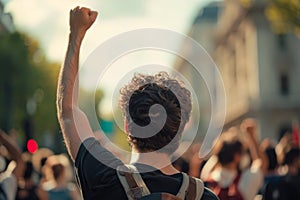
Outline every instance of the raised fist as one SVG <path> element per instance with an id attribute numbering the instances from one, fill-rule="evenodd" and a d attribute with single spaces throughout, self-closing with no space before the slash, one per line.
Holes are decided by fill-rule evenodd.
<path id="1" fill-rule="evenodd" d="M 70 31 L 73 33 L 85 34 L 85 33 L 95 21 L 97 16 L 97 12 L 95 11 L 93 11 L 88 8 L 82 7 L 77 6 L 77 7 L 71 10 L 70 13 Z"/>
<path id="2" fill-rule="evenodd" d="M 242 131 L 247 133 L 251 136 L 254 136 L 256 131 L 256 123 L 254 119 L 249 118 L 247 119 L 246 119 L 242 122 L 241 127 L 240 127 Z"/>

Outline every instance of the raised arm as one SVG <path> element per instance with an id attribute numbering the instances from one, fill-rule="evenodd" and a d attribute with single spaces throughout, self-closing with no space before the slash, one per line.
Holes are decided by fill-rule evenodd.
<path id="1" fill-rule="evenodd" d="M 247 119 L 243 122 L 242 127 L 242 128 L 248 135 L 249 141 L 249 148 L 251 156 L 253 161 L 259 161 L 260 167 L 265 174 L 267 169 L 268 164 L 268 160 L 267 157 L 264 152 L 260 149 L 258 141 L 256 137 L 257 137 L 256 130 L 256 124 L 254 120 L 252 119 Z"/>
<path id="2" fill-rule="evenodd" d="M 0 143 L 4 145 L 8 151 L 13 161 L 14 160 L 16 162 L 16 166 L 13 170 L 12 172 L 18 180 L 22 177 L 23 177 L 24 170 L 25 168 L 25 164 L 22 158 L 21 152 L 17 145 L 13 143 L 13 142 L 9 136 L 1 130 L 0 131 Z"/>
<path id="3" fill-rule="evenodd" d="M 70 28 L 69 41 L 66 55 L 65 60 L 60 72 L 59 77 L 57 92 L 57 112 L 58 118 L 62 131 L 63 136 L 69 153 L 73 160 L 75 160 L 76 155 L 83 140 L 89 137 L 93 137 L 94 135 L 88 121 L 86 115 L 82 112 L 78 106 L 78 69 L 80 48 L 81 44 L 86 32 L 94 22 L 97 16 L 97 12 L 91 10 L 87 8 L 76 7 L 70 11 Z"/>

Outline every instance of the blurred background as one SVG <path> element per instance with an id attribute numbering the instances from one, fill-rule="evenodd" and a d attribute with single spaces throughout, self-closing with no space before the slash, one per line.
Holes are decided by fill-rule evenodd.
<path id="1" fill-rule="evenodd" d="M 56 116 L 55 101 L 57 77 L 65 52 L 68 36 L 68 14 L 70 9 L 78 5 L 89 7 L 99 12 L 99 17 L 85 39 L 80 60 L 81 64 L 96 47 L 106 40 L 117 34 L 138 28 L 165 28 L 190 36 L 203 46 L 216 63 L 224 81 L 227 98 L 227 113 L 224 129 L 240 124 L 243 119 L 252 117 L 257 120 L 260 138 L 270 138 L 277 140 L 286 132 L 298 132 L 298 123 L 300 116 L 300 59 L 298 55 L 300 48 L 300 22 L 299 18 L 300 0 L 228 0 L 222 1 L 200 0 L 166 0 L 162 2 L 133 0 L 129 1 L 125 4 L 115 0 L 107 1 L 91 1 L 25 0 L 1 0 L 0 5 L 0 126 L 6 133 L 12 129 L 19 146 L 26 151 L 28 139 L 34 139 L 39 147 L 47 147 L 57 153 L 65 151 Z M 195 75 L 193 67 L 187 62 L 173 55 L 161 52 L 139 52 L 120 60 L 113 69 L 106 74 L 96 92 L 83 71 L 82 75 L 80 104 L 84 107 L 87 102 L 91 92 L 95 94 L 96 109 L 101 127 L 112 140 L 127 149 L 125 137 L 114 122 L 111 112 L 111 98 L 118 80 L 129 70 L 146 63 L 153 62 L 173 67 L 185 76 L 197 91 L 201 117 L 199 124 L 198 143 L 205 134 L 211 115 L 209 94 L 202 78 Z M 184 41 L 178 44 L 178 49 L 183 49 Z"/>

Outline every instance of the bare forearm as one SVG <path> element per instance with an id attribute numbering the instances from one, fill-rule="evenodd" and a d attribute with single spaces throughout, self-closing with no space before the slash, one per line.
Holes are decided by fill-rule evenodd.
<path id="1" fill-rule="evenodd" d="M 14 144 L 11 140 L 7 134 L 0 130 L 0 143 L 4 145 L 8 151 L 11 157 L 16 163 L 17 164 L 16 167 L 13 172 L 15 174 L 16 178 L 18 178 L 22 177 L 24 170 L 25 164 L 22 158 L 22 155 L 20 149 L 16 146 L 18 145 Z"/>
<path id="2" fill-rule="evenodd" d="M 17 160 L 15 161 L 22 159 L 21 156 L 21 152 L 15 144 L 13 144 L 13 143 L 9 137 L 10 136 L 8 136 L 2 131 L 0 131 L 0 143 L 4 145 L 10 154 L 13 160 Z"/>
<path id="3" fill-rule="evenodd" d="M 63 116 L 64 115 L 74 106 L 78 106 L 78 74 L 79 56 L 81 43 L 84 36 L 83 34 L 70 33 L 68 47 L 65 60 L 61 70 L 60 72 L 58 85 L 57 98 L 57 103 L 59 114 Z"/>
<path id="4" fill-rule="evenodd" d="M 266 173 L 268 165 L 269 164 L 268 161 L 266 154 L 262 151 L 259 145 L 257 140 L 253 136 L 251 137 L 250 138 L 251 143 L 250 150 L 251 156 L 254 161 L 256 160 L 260 160 L 260 168 L 262 169 L 263 173 Z"/>
<path id="5" fill-rule="evenodd" d="M 258 144 L 256 140 L 253 136 L 251 136 L 249 137 L 250 141 L 250 145 L 249 148 L 251 156 L 253 160 L 261 158 L 260 157 L 259 152 L 259 148 Z"/>
<path id="6" fill-rule="evenodd" d="M 58 84 L 57 95 L 57 102 L 58 118 L 62 131 L 62 132 L 68 151 L 74 161 L 78 151 L 78 150 L 82 142 L 87 138 L 93 136 L 93 134 L 86 116 L 78 107 L 78 71 L 80 48 L 82 41 L 87 30 L 93 23 L 97 17 L 97 13 L 87 8 L 76 7 L 70 11 L 70 30 L 69 41 L 66 55 L 65 60 L 60 72 Z"/>

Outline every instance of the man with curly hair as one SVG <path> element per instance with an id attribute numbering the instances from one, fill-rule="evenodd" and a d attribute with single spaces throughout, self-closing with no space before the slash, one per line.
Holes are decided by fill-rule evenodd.
<path id="1" fill-rule="evenodd" d="M 58 117 L 67 149 L 71 157 L 75 162 L 76 169 L 84 199 L 137 199 L 135 195 L 141 191 L 136 189 L 146 190 L 150 193 L 160 194 L 161 199 L 165 195 L 174 199 L 192 199 L 196 197 L 203 199 L 217 199 L 215 195 L 207 189 L 202 187 L 202 191 L 197 191 L 200 181 L 189 177 L 185 183 L 185 175 L 176 170 L 171 163 L 170 156 L 178 148 L 180 139 L 185 125 L 189 119 L 192 107 L 190 91 L 186 89 L 180 81 L 172 78 L 164 71 L 152 76 L 136 74 L 129 83 L 121 89 L 120 105 L 125 118 L 126 133 L 133 153 L 138 155 L 132 161 L 131 167 L 138 171 L 147 171 L 140 174 L 141 182 L 135 180 L 135 175 L 118 169 L 126 166 L 108 150 L 96 139 L 86 116 L 80 109 L 78 105 L 78 65 L 80 46 L 86 32 L 96 19 L 98 13 L 87 8 L 77 7 L 70 12 L 70 28 L 69 43 L 65 60 L 59 76 L 57 95 L 57 101 Z M 128 181 L 126 186 L 122 180 L 122 176 Z M 169 163 L 161 168 L 161 162 Z M 188 185 L 185 190 L 181 191 L 183 185 Z M 151 152 L 151 157 L 143 155 Z M 142 182 L 143 187 L 139 187 Z M 109 163 L 108 167 L 105 163 Z"/>

